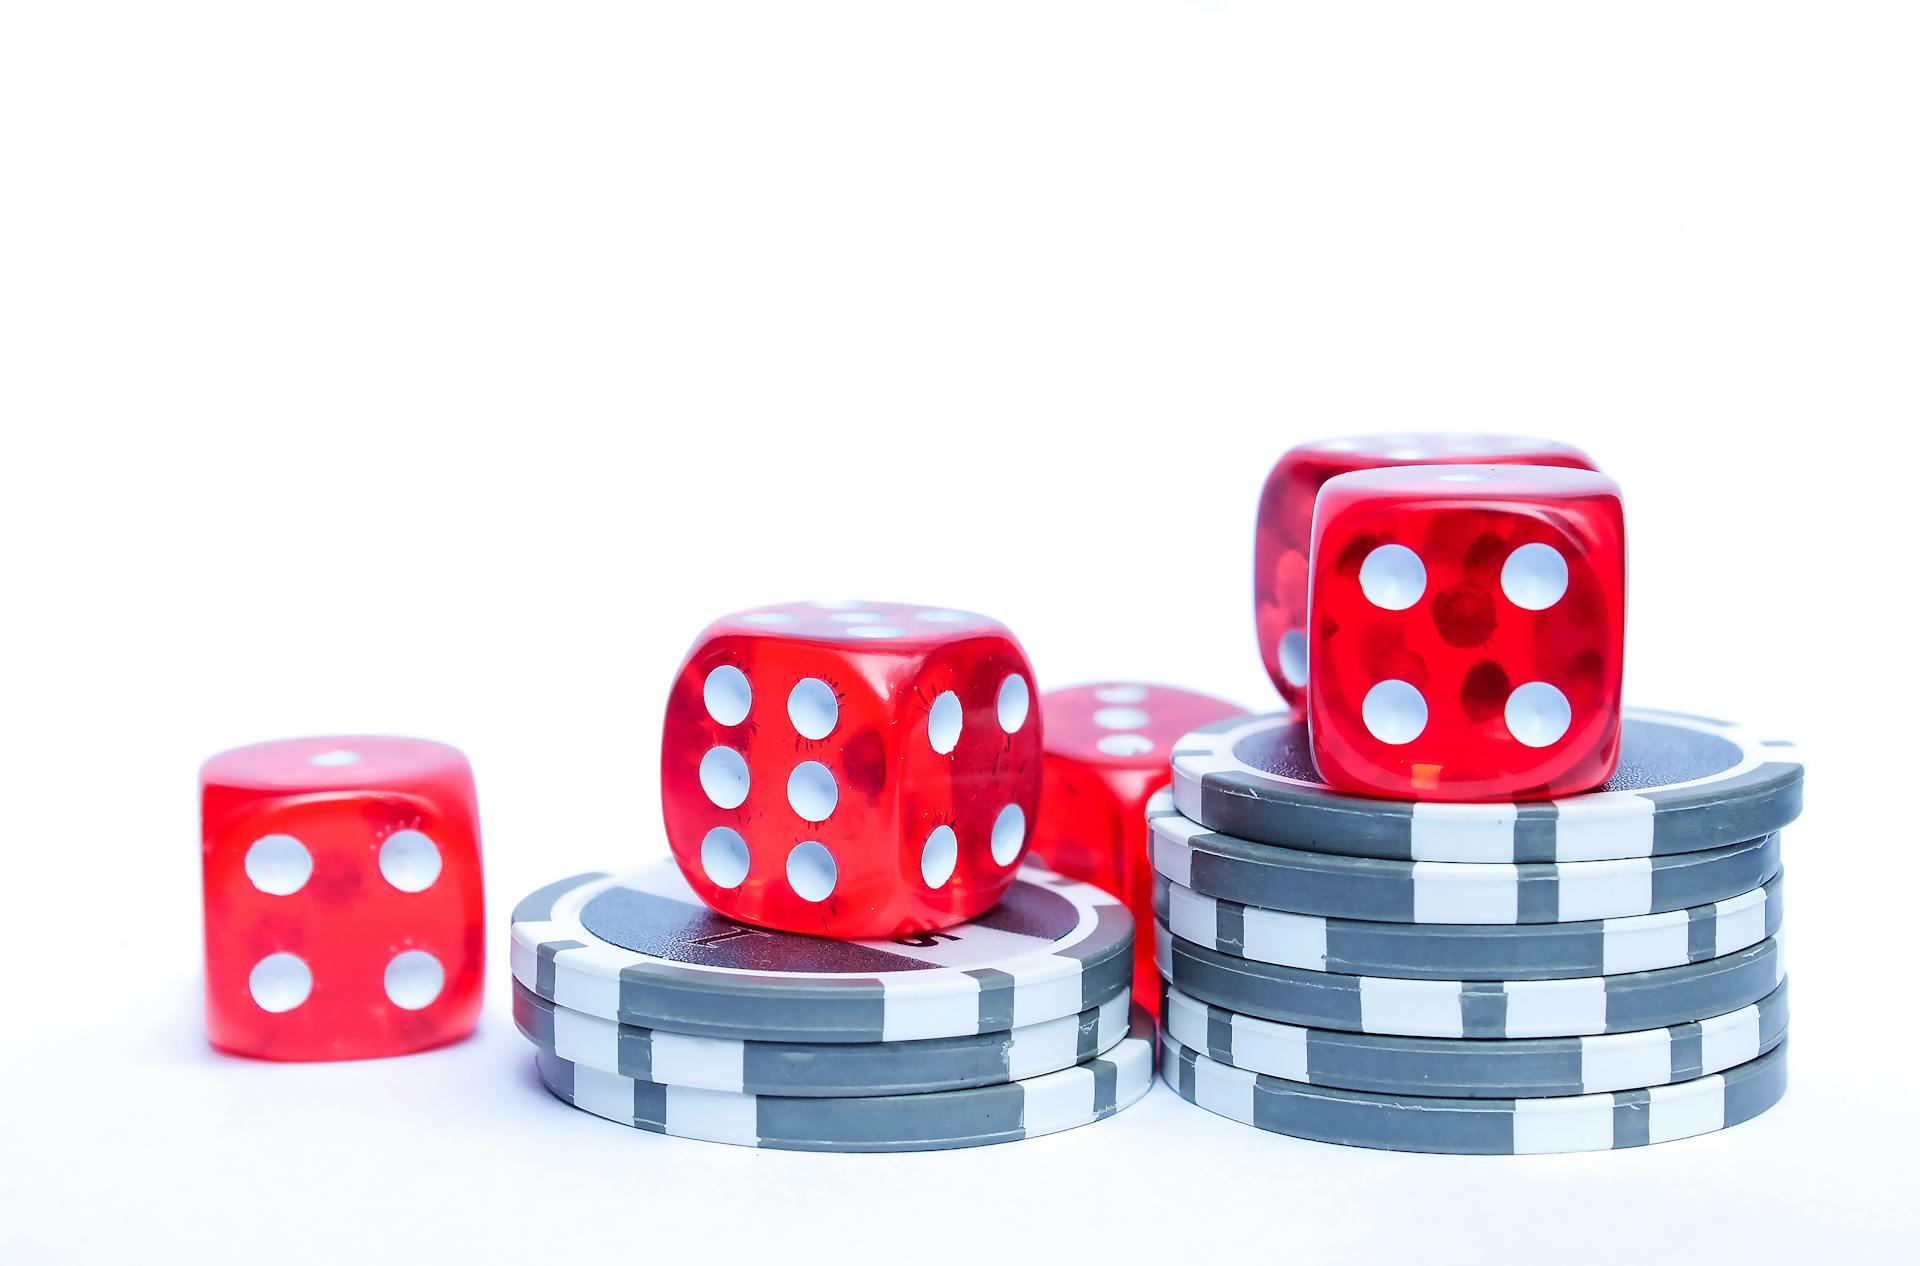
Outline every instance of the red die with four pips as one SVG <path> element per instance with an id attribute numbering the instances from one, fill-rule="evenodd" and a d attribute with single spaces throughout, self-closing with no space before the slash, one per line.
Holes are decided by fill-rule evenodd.
<path id="1" fill-rule="evenodd" d="M 1322 778 L 1341 790 L 1402 799 L 1476 801 L 1562 797 L 1595 788 L 1614 771 L 1619 742 L 1626 575 L 1625 532 L 1619 488 L 1602 473 L 1564 468 L 1517 466 L 1423 466 L 1357 472 L 1333 478 L 1320 490 L 1314 514 L 1309 608 L 1311 682 L 1307 714 L 1313 756 Z"/>
<path id="2" fill-rule="evenodd" d="M 1301 708 L 1307 695 L 1309 676 L 1307 617 L 1308 569 L 1315 498 L 1328 479 L 1360 470 L 1409 465 L 1476 464 L 1521 464 L 1596 469 L 1594 462 L 1579 448 L 1549 440 L 1504 435 L 1416 434 L 1369 435 L 1319 441 L 1293 447 L 1272 467 L 1259 501 L 1254 548 L 1254 608 L 1260 655 L 1270 677 L 1290 706 Z"/>
<path id="3" fill-rule="evenodd" d="M 944 609 L 873 603 L 801 603 L 748 610 L 718 619 L 700 635 L 681 667 L 670 694 L 662 736 L 662 790 L 667 839 L 690 885 L 715 911 L 758 926 L 843 938 L 887 938 L 944 928 L 973 918 L 1000 900 L 1025 853 L 1041 787 L 1041 718 L 1033 703 L 1033 672 L 1020 645 L 1003 625 L 982 616 Z"/>
<path id="4" fill-rule="evenodd" d="M 476 798 L 469 764 L 459 751 L 441 743 L 409 738 L 358 736 L 294 739 L 239 748 L 211 757 L 201 770 L 207 1028 L 213 1044 L 234 1053 L 287 1061 L 350 1059 L 396 1055 L 448 1043 L 472 1031 L 480 1006 L 485 939 Z"/>

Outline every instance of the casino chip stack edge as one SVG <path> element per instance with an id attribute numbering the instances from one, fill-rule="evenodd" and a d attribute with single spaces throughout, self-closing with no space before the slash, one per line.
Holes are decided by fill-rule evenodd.
<path id="1" fill-rule="evenodd" d="M 1782 882 L 1779 833 L 1800 811 L 1803 768 L 1794 749 L 1722 722 L 1626 709 L 1618 771 L 1600 790 L 1562 800 L 1514 804 L 1395 802 L 1335 793 L 1314 774 L 1302 721 L 1288 714 L 1236 718 L 1189 733 L 1172 751 L 1173 783 L 1148 806 L 1155 885 L 1155 958 L 1164 985 L 1159 1070 L 1167 1084 L 1192 1104 L 1266 1131 L 1324 1142 L 1415 1152 L 1516 1154 L 1624 1148 L 1715 1132 L 1761 1114 L 1785 1093 L 1788 995 L 1779 939 Z"/>
<path id="2" fill-rule="evenodd" d="M 749 1146 L 814 1151 L 905 1151 L 975 1146 L 1039 1136 L 1102 1120 L 1146 1095 L 1155 1076 L 1154 1028 L 1144 1012 L 1130 1006 L 1134 924 L 1123 903 L 1094 888 L 1028 865 L 999 904 L 976 920 L 941 932 L 889 941 L 840 941 L 749 927 L 719 916 L 700 902 L 671 860 L 624 873 L 578 875 L 534 892 L 513 913 L 511 955 L 516 1026 L 535 1047 L 539 1078 L 556 1097 L 596 1116 L 655 1133 Z"/>

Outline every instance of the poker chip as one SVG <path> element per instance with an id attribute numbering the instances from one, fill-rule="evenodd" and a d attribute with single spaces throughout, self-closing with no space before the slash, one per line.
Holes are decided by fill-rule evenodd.
<path id="1" fill-rule="evenodd" d="M 1464 980 L 1527 980 L 1610 975 L 1676 966 L 1718 958 L 1758 943 L 1779 931 L 1783 914 L 1782 875 L 1778 872 L 1762 886 L 1728 899 L 1673 912 L 1560 923 L 1469 925 L 1370 922 L 1269 910 L 1206 896 L 1156 874 L 1154 911 L 1176 936 L 1227 955 L 1311 970 L 1351 975 Z"/>
<path id="2" fill-rule="evenodd" d="M 1777 937 L 1731 954 L 1683 966 L 1597 977 L 1509 981 L 1415 980 L 1325 973 L 1237 958 L 1187 942 L 1156 921 L 1156 963 L 1163 978 L 1183 994 L 1230 1011 L 1301 1026 L 1351 1032 L 1458 1038 L 1568 1037 L 1661 1028 L 1734 1011 L 1770 994 L 1785 975 Z"/>
<path id="3" fill-rule="evenodd" d="M 1129 1034 L 1105 1054 L 1065 1069 L 1001 1084 L 918 1094 L 836 1098 L 805 1098 L 747 1094 L 663 1084 L 593 1068 L 542 1050 L 535 1055 L 540 1075 L 550 1092 L 574 1107 L 621 1124 L 656 1133 L 754 1147 L 810 1151 L 885 1152 L 971 1147 L 1035 1137 L 1101 1121 L 1141 1098 L 1151 1086 L 1154 1067 L 1154 1030 L 1144 1010 L 1133 1010 Z"/>
<path id="4" fill-rule="evenodd" d="M 973 921 L 933 933 L 884 941 L 844 941 L 762 929 L 733 922 L 704 907 L 670 860 L 617 875 L 587 874 L 560 881 L 529 896 L 515 909 L 512 928 L 512 975 L 532 993 L 576 1012 L 677 1034 L 751 1041 L 867 1043 L 964 1036 L 1031 1026 L 1092 1010 L 1129 987 L 1133 921 L 1122 903 L 1099 890 L 1029 865 L 997 905 Z"/>
<path id="5" fill-rule="evenodd" d="M 1803 765 L 1792 743 L 1761 739 L 1741 726 L 1679 714 L 1625 708 L 1618 770 L 1599 790 L 1563 799 L 1513 803 L 1404 802 L 1355 796 L 1331 790 L 1315 774 L 1303 718 L 1289 712 L 1230 720 L 1199 728 L 1174 745 L 1172 799 L 1181 813 L 1206 828 L 1246 840 L 1326 853 L 1406 861 L 1530 863 L 1577 862 L 1653 857 L 1710 850 L 1772 835 L 1799 815 L 1802 796 Z"/>
<path id="6" fill-rule="evenodd" d="M 1785 981 L 1756 1004 L 1700 1021 L 1658 1029 L 1586 1037 L 1521 1039 L 1504 1041 L 1386 1036 L 1291 1026 L 1211 1007 L 1174 989 L 1165 992 L 1160 1020 L 1171 1039 L 1224 1065 L 1292 1082 L 1375 1093 L 1457 1098 L 1509 1098 L 1582 1095 L 1670 1084 L 1729 1069 L 1759 1057 L 1785 1038 L 1788 1012 Z"/>
<path id="7" fill-rule="evenodd" d="M 787 1097 L 863 1097 L 953 1090 L 1025 1080 L 1082 1064 L 1110 1051 L 1129 1031 L 1129 995 L 1117 993 L 1098 1008 L 1029 1026 L 969 1036 L 884 1043 L 779 1043 L 698 1037 L 622 1024 L 554 1004 L 514 982 L 513 1012 L 518 1030 L 537 1047 L 575 1065 L 640 1080 L 698 1089 Z"/>
<path id="8" fill-rule="evenodd" d="M 1252 842 L 1208 829 L 1176 810 L 1172 794 L 1162 791 L 1148 803 L 1152 863 L 1157 873 L 1196 892 L 1263 908 L 1370 921 L 1463 924 L 1504 924 L 1579 921 L 1669 912 L 1729 898 L 1759 886 L 1781 868 L 1777 834 L 1714 849 L 1648 857 L 1529 863 L 1409 861 L 1347 856 Z"/>
<path id="9" fill-rule="evenodd" d="M 1330 1088 L 1254 1073 L 1222 1064 L 1163 1035 L 1160 1062 L 1161 1078 L 1184 1099 L 1214 1113 L 1269 1132 L 1328 1143 L 1409 1152 L 1515 1155 L 1621 1149 L 1691 1137 L 1735 1126 L 1759 1115 L 1783 1097 L 1787 1081 L 1787 1043 L 1783 1038 L 1768 1052 L 1728 1070 L 1672 1084 L 1600 1094 L 1536 1098 L 1458 1098 L 1380 1094 Z"/>

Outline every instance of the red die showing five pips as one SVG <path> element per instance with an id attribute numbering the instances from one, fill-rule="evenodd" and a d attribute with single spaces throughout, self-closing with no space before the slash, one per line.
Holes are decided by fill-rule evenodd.
<path id="1" fill-rule="evenodd" d="M 1514 466 L 1424 466 L 1350 473 L 1330 479 L 1319 492 L 1311 539 L 1309 734 L 1315 760 L 1326 782 L 1354 792 L 1407 799 L 1498 800 L 1563 796 L 1594 788 L 1612 774 L 1618 751 L 1625 588 L 1625 536 L 1619 488 L 1603 474 L 1569 469 Z"/>
<path id="2" fill-rule="evenodd" d="M 485 954 L 477 810 L 470 766 L 456 749 L 430 741 L 388 736 L 293 739 L 236 749 L 209 758 L 201 772 L 207 1023 L 213 1044 L 236 1053 L 278 1060 L 332 1060 L 394 1055 L 447 1043 L 471 1032 L 478 1014 Z"/>
<path id="3" fill-rule="evenodd" d="M 1039 814 L 1033 833 L 1033 852 L 1056 871 L 1091 883 L 1127 901 L 1139 929 L 1152 928 L 1152 874 L 1148 856 L 1147 800 L 1171 780 L 1169 759 L 1173 743 L 1195 728 L 1239 714 L 1244 709 L 1210 696 L 1167 686 L 1111 682 L 1049 691 L 1040 701 L 1045 721 L 1044 775 Z M 1139 1003 L 1157 1014 L 1159 994 L 1152 935 L 1135 935 L 1134 996 Z"/>
<path id="4" fill-rule="evenodd" d="M 1594 462 L 1578 448 L 1546 440 L 1496 435 L 1388 434 L 1321 441 L 1297 446 L 1282 456 L 1268 476 L 1259 504 L 1254 553 L 1255 618 L 1261 656 L 1270 678 L 1290 705 L 1299 709 L 1305 701 L 1309 677 L 1307 615 L 1309 553 L 1315 497 L 1329 478 L 1355 471 L 1395 466 L 1441 464 L 1525 464 L 1594 469 Z"/>
<path id="5" fill-rule="evenodd" d="M 1026 848 L 1041 786 L 1041 719 L 1032 702 L 1032 669 L 1012 633 L 992 619 L 963 612 L 892 604 L 808 603 L 761 608 L 723 617 L 701 633 L 680 669 L 669 697 L 662 739 L 662 790 L 668 843 L 693 889 L 718 912 L 759 926 L 845 938 L 884 938 L 952 926 L 991 908 L 1009 886 Z"/>

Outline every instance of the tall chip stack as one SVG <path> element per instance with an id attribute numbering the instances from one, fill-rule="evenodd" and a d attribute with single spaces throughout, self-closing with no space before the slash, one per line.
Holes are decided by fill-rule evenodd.
<path id="1" fill-rule="evenodd" d="M 1193 1104 L 1261 1129 L 1305 1139 L 1401 1151 L 1508 1154 L 1624 1148 L 1697 1135 L 1746 1122 L 1776 1102 L 1786 1089 L 1787 987 L 1779 940 L 1782 883 L 1779 832 L 1800 812 L 1803 769 L 1793 747 L 1716 720 L 1625 709 L 1617 770 L 1598 790 L 1555 800 L 1512 803 L 1399 801 L 1342 794 L 1317 775 L 1303 719 L 1291 714 L 1239 718 L 1196 729 L 1174 748 L 1171 787 L 1148 807 L 1155 878 L 1156 959 L 1164 988 L 1160 1066 L 1165 1082 Z"/>

